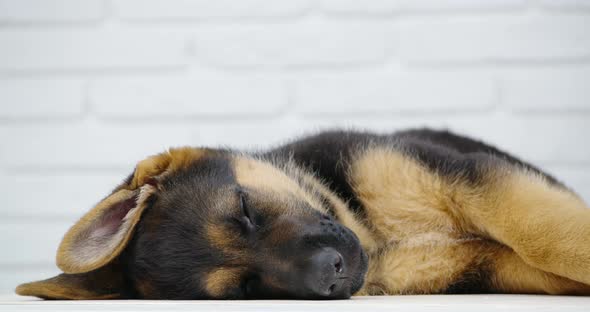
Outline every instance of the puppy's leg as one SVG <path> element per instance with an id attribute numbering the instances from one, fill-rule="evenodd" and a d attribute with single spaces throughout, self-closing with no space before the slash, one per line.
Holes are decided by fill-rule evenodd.
<path id="1" fill-rule="evenodd" d="M 490 257 L 491 271 L 489 283 L 493 291 L 504 293 L 523 293 L 540 294 L 569 295 L 590 295 L 590 285 L 583 284 L 555 274 L 546 272 L 533 267 L 524 262 L 515 252 L 505 247 L 501 247 Z"/>
<path id="2" fill-rule="evenodd" d="M 590 211 L 583 201 L 573 193 L 537 174 L 494 160 L 491 167 L 487 164 L 482 170 L 483 182 L 478 187 L 462 191 L 467 192 L 462 197 L 467 200 L 460 205 L 460 216 L 470 221 L 477 230 L 512 248 L 525 263 L 535 268 L 590 285 Z"/>
<path id="3" fill-rule="evenodd" d="M 426 231 L 451 232 L 473 234 L 492 239 L 510 247 L 530 266 L 590 285 L 590 209 L 573 193 L 542 176 L 485 153 L 473 153 L 460 158 L 456 156 L 451 158 L 433 154 L 438 170 L 432 170 L 416 159 L 398 151 L 383 148 L 368 150 L 354 161 L 349 174 L 356 193 L 363 205 L 373 233 L 382 241 L 389 241 L 392 237 L 402 240 Z"/>
<path id="4" fill-rule="evenodd" d="M 409 294 L 429 294 L 446 293 L 452 285 L 464 280 L 473 280 L 472 285 L 464 287 L 462 292 L 467 293 L 489 292 L 487 274 L 478 274 L 482 266 L 482 260 L 487 260 L 491 249 L 486 242 L 475 240 L 469 240 L 465 241 L 439 233 L 427 233 L 415 237 L 371 256 L 369 269 L 366 283 L 358 295 L 386 295 Z"/>

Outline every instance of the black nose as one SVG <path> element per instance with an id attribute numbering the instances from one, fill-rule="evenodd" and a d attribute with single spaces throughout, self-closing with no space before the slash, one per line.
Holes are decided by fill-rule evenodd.
<path id="1" fill-rule="evenodd" d="M 311 261 L 304 278 L 304 283 L 312 296 L 317 297 L 329 298 L 346 297 L 347 295 L 343 294 L 344 278 L 342 278 L 345 268 L 341 254 L 332 248 L 322 248 L 311 257 Z"/>

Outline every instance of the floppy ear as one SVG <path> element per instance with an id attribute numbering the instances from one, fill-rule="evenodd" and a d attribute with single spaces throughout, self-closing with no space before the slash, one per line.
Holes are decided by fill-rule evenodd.
<path id="1" fill-rule="evenodd" d="M 169 150 L 164 153 L 152 156 L 138 163 L 133 174 L 122 184 L 87 213 L 74 225 L 66 233 L 58 249 L 57 258 L 57 265 L 65 273 L 45 280 L 23 284 L 16 288 L 17 294 L 48 299 L 104 299 L 125 298 L 127 294 L 124 279 L 117 258 L 127 245 L 142 214 L 148 206 L 148 199 L 156 192 L 159 181 L 168 174 L 187 167 L 213 150 L 184 147 Z"/>
<path id="2" fill-rule="evenodd" d="M 62 241 L 58 251 L 57 258 L 58 267 L 68 274 L 62 274 L 45 280 L 23 284 L 16 288 L 16 294 L 27 296 L 35 296 L 46 299 L 108 299 L 121 298 L 124 293 L 123 276 L 115 263 L 113 259 L 119 255 L 129 240 L 133 229 L 139 220 L 141 214 L 145 208 L 145 199 L 156 188 L 151 185 L 145 185 L 137 190 L 119 189 L 107 197 L 77 222 L 67 233 Z"/>
<path id="3" fill-rule="evenodd" d="M 57 266 L 66 273 L 82 273 L 91 271 L 104 266 L 120 254 L 129 241 L 132 233 L 146 207 L 146 198 L 155 191 L 155 187 L 151 185 L 145 185 L 137 190 L 120 189 L 106 198 L 85 215 L 73 226 L 66 233 L 58 249 L 57 258 Z"/>
<path id="4" fill-rule="evenodd" d="M 87 300 L 106 299 L 121 299 L 126 297 L 127 293 L 124 280 L 120 271 L 116 265 L 110 264 L 97 270 L 85 273 L 75 274 L 62 274 L 45 280 L 19 285 L 16 289 L 17 294 L 25 296 L 34 296 L 45 299 L 83 299 Z"/>
<path id="5" fill-rule="evenodd" d="M 127 181 L 115 189 L 113 193 L 105 198 L 79 220 L 65 235 L 58 249 L 57 258 L 57 265 L 63 272 L 71 274 L 88 272 L 100 268 L 114 259 L 123 251 L 130 239 L 134 229 L 147 206 L 146 200 L 157 190 L 158 180 L 172 172 L 187 167 L 210 150 L 185 147 L 183 148 L 171 149 L 166 152 L 148 158 L 138 163 L 134 172 Z"/>

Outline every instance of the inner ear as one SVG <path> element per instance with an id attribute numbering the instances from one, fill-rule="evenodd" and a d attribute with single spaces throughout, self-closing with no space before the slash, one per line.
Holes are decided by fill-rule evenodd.
<path id="1" fill-rule="evenodd" d="M 107 264 L 123 251 L 131 237 L 134 229 L 147 205 L 145 200 L 156 193 L 158 182 L 168 175 L 188 167 L 200 158 L 214 152 L 207 149 L 183 147 L 170 149 L 166 152 L 149 157 L 138 163 L 132 176 L 81 218 L 65 235 L 58 250 L 57 259 L 57 266 L 66 273 L 82 273 L 97 269 Z"/>
<path id="2" fill-rule="evenodd" d="M 138 196 L 133 196 L 130 198 L 118 202 L 98 216 L 91 226 L 77 234 L 78 239 L 73 247 L 79 249 L 79 254 L 89 256 L 96 255 L 101 249 L 110 244 L 116 243 L 122 239 L 118 236 L 125 234 L 125 228 L 124 223 L 128 218 L 132 209 L 136 208 L 138 204 Z"/>
<path id="3" fill-rule="evenodd" d="M 155 194 L 155 188 L 148 184 L 137 190 L 120 189 L 106 198 L 79 220 L 66 234 L 59 247 L 57 257 L 57 266 L 66 273 L 82 273 L 97 269 L 107 264 L 120 254 L 130 239 L 134 228 L 138 222 L 142 213 L 147 206 L 146 199 Z"/>

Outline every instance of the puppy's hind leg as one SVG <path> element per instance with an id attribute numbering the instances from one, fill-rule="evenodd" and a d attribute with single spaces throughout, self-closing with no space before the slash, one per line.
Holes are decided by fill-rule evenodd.
<path id="1" fill-rule="evenodd" d="M 497 250 L 489 257 L 490 269 L 491 273 L 489 282 L 491 290 L 495 292 L 507 293 L 546 294 L 561 295 L 579 295 L 590 296 L 590 286 L 561 276 L 538 269 L 526 263 L 513 251 L 506 247 L 502 247 Z"/>
<path id="2" fill-rule="evenodd" d="M 499 161 L 494 161 L 492 166 L 483 168 L 485 179 L 470 196 L 470 204 L 461 205 L 462 216 L 469 220 L 477 230 L 512 248 L 524 262 L 532 267 L 590 285 L 590 210 L 583 201 L 572 192 L 540 175 Z"/>

